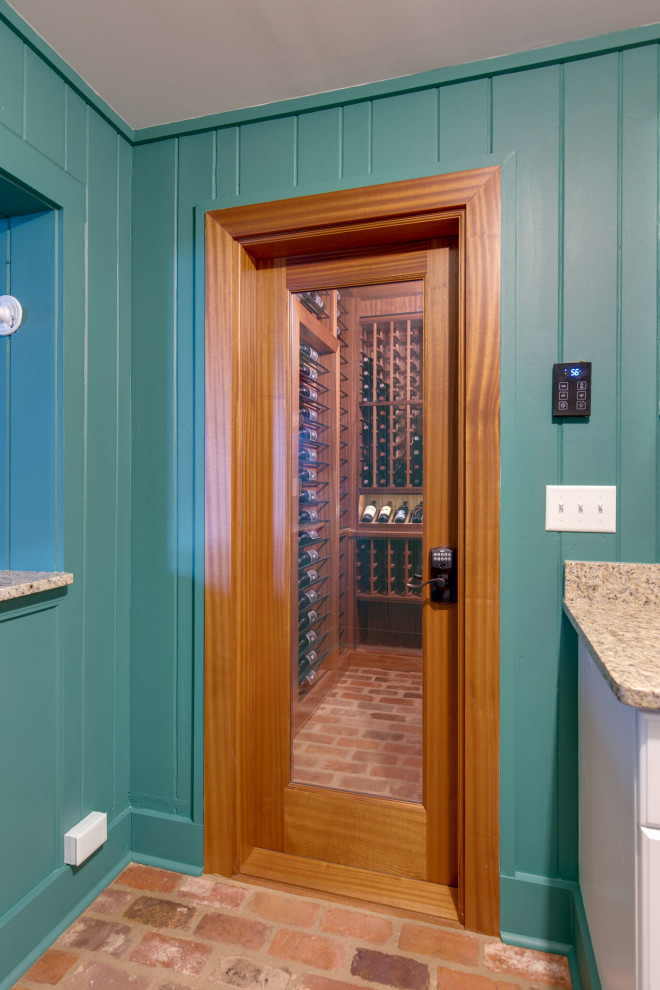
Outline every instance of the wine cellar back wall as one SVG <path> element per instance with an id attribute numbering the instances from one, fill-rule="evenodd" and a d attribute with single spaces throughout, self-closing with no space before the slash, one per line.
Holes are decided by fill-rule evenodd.
<path id="1" fill-rule="evenodd" d="M 297 293 L 292 298 L 292 330 L 298 361 L 297 419 L 299 432 L 297 463 L 299 505 L 297 550 L 298 606 L 298 650 L 292 669 L 292 692 L 297 693 L 303 719 L 315 704 L 305 696 L 326 694 L 320 684 L 333 680 L 328 675 L 341 668 L 343 658 L 354 649 L 421 655 L 421 602 L 423 491 L 423 281 Z"/>

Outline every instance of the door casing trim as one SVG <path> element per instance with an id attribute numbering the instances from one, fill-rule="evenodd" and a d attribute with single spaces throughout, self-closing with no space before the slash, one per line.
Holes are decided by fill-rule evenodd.
<path id="1" fill-rule="evenodd" d="M 253 649 L 253 589 L 245 587 L 241 564 L 246 545 L 243 521 L 252 512 L 241 455 L 242 405 L 251 328 L 258 308 L 257 293 L 264 260 L 406 242 L 453 233 L 460 224 L 463 244 L 462 330 L 464 414 L 462 418 L 463 476 L 461 483 L 464 559 L 463 662 L 459 677 L 459 802 L 460 828 L 458 916 L 468 930 L 499 935 L 499 595 L 500 215 L 500 168 L 489 168 L 207 212 L 206 223 L 205 740 L 204 871 L 234 876 L 252 853 L 253 801 L 248 764 L 252 676 L 239 660 Z"/>

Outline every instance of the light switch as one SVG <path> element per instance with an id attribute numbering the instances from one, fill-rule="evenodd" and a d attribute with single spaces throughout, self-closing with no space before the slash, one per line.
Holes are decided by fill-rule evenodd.
<path id="1" fill-rule="evenodd" d="M 605 532 L 612 533 L 616 531 L 616 486 L 573 486 L 547 485 L 546 490 L 546 531 L 597 532 Z"/>

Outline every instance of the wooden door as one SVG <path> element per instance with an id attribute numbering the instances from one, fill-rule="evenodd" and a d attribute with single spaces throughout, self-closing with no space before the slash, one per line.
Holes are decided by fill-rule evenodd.
<path id="1" fill-rule="evenodd" d="M 409 199 L 397 200 L 399 187 L 375 187 L 367 208 L 355 191 L 288 203 L 209 214 L 207 229 L 207 504 L 205 869 L 250 875 L 423 911 L 495 934 L 498 928 L 497 730 L 498 290 L 499 187 L 497 169 L 449 181 L 443 177 L 402 184 Z M 456 545 L 460 564 L 460 601 L 453 609 L 424 606 L 424 647 L 426 651 L 425 781 L 423 802 L 409 803 L 326 790 L 290 782 L 289 657 L 291 635 L 291 373 L 290 292 L 317 283 L 344 285 L 368 281 L 365 254 L 356 245 L 382 244 L 368 262 L 378 281 L 424 278 L 426 303 L 425 414 L 435 427 L 426 434 L 425 553 L 433 543 Z M 317 208 L 326 206 L 331 222 L 319 226 Z M 300 260 L 309 251 L 324 252 L 322 260 Z M 336 253 L 330 275 L 328 252 Z"/>
<path id="2" fill-rule="evenodd" d="M 372 888 L 378 882 L 399 904 L 432 906 L 456 916 L 458 863 L 457 734 L 460 605 L 433 605 L 428 586 L 418 604 L 423 617 L 424 724 L 423 733 L 424 792 L 417 801 L 396 800 L 296 782 L 292 774 L 291 751 L 299 721 L 311 715 L 307 694 L 298 702 L 295 684 L 290 714 L 290 647 L 269 650 L 271 639 L 282 645 L 296 633 L 298 615 L 291 615 L 291 603 L 297 604 L 295 557 L 297 553 L 298 491 L 294 490 L 296 470 L 281 468 L 297 458 L 297 360 L 299 325 L 307 327 L 308 340 L 325 355 L 327 390 L 322 396 L 329 422 L 337 420 L 339 343 L 317 319 L 300 313 L 295 290 L 341 286 L 342 292 L 384 279 L 390 287 L 394 270 L 403 297 L 409 284 L 424 285 L 424 421 L 430 425 L 426 433 L 423 561 L 430 545 L 458 545 L 458 239 L 446 238 L 432 245 L 418 244 L 412 249 L 313 263 L 290 263 L 277 269 L 286 288 L 273 297 L 286 311 L 272 315 L 271 324 L 281 330 L 269 337 L 274 367 L 282 368 L 282 386 L 274 391 L 260 381 L 254 393 L 255 422 L 265 423 L 276 447 L 289 450 L 269 472 L 255 464 L 256 503 L 263 506 L 285 503 L 288 511 L 274 513 L 266 525 L 255 517 L 254 524 L 275 549 L 273 564 L 292 588 L 274 603 L 267 622 L 257 632 L 255 667 L 255 850 L 241 869 L 274 879 L 303 875 L 309 885 L 332 882 L 334 889 L 355 894 L 358 883 Z M 338 568 L 338 428 L 321 435 L 327 480 L 322 491 L 330 501 L 322 548 L 331 558 L 327 571 L 328 585 L 337 585 Z M 339 677 L 342 657 L 336 632 L 338 624 L 329 614 L 323 689 Z M 331 586 L 327 597 L 330 610 L 337 610 L 337 591 Z M 354 479 L 348 495 L 356 509 L 359 491 Z M 352 526 L 341 526 L 342 534 L 355 534 L 355 512 Z M 391 526 L 369 529 L 385 538 Z M 356 453 L 354 440 L 346 449 L 350 461 Z M 292 311 L 291 334 L 287 330 L 287 311 Z M 350 419 L 357 423 L 357 404 Z M 309 702 L 318 707 L 319 696 Z"/>

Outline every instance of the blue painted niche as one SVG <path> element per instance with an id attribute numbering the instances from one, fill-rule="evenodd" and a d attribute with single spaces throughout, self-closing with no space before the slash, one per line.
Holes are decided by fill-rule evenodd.
<path id="1" fill-rule="evenodd" d="M 0 568 L 18 570 L 60 570 L 61 564 L 61 313 L 59 259 L 60 224 L 59 211 L 10 177 L 0 173 L 0 250 L 6 270 L 0 277 L 0 294 L 11 294 L 20 300 L 24 312 L 22 325 L 12 336 L 0 338 L 0 400 L 2 408 L 0 428 Z"/>

